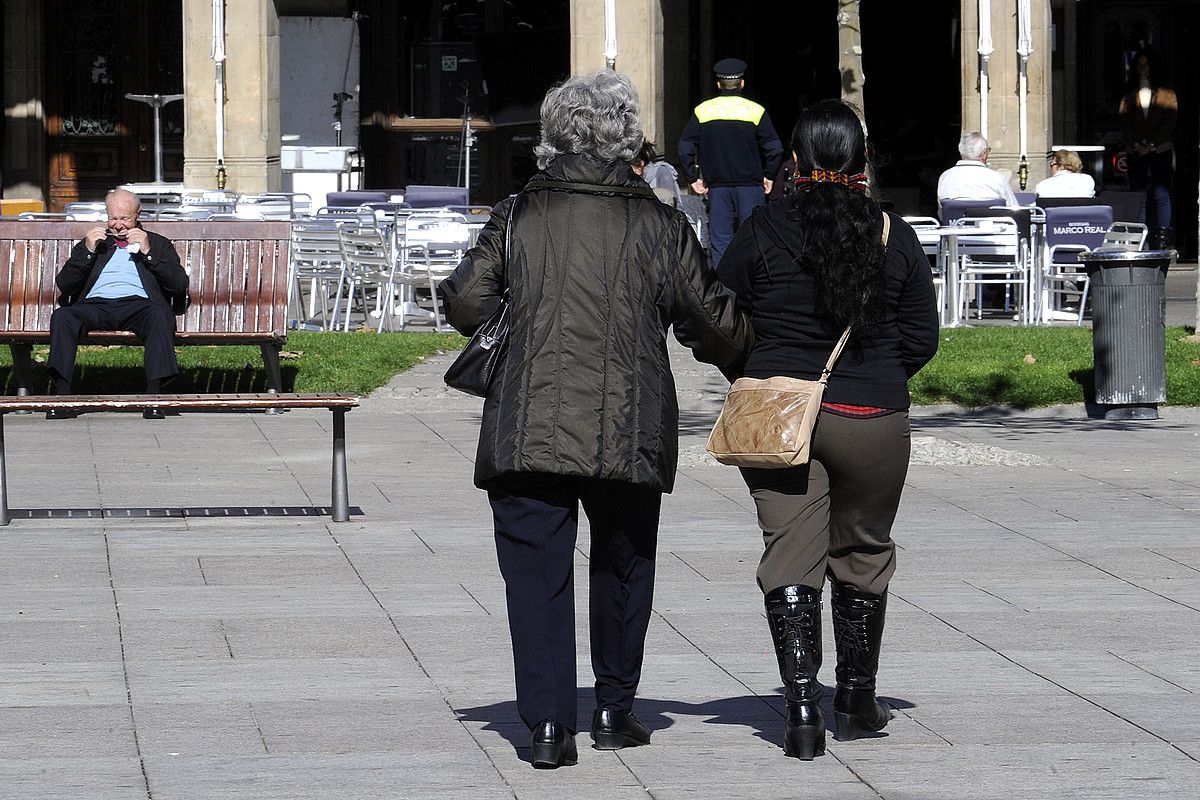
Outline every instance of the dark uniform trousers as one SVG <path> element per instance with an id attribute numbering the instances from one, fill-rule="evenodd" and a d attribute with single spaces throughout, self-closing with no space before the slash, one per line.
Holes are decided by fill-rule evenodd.
<path id="1" fill-rule="evenodd" d="M 820 591 L 827 575 L 842 583 L 872 594 L 883 594 L 895 569 L 895 547 L 890 534 L 901 497 L 910 457 L 910 433 L 908 412 L 897 412 L 877 418 L 849 418 L 821 411 L 813 433 L 811 463 L 799 467 L 772 470 L 742 469 L 742 474 L 756 505 L 765 548 L 756 577 L 764 594 L 782 586 L 805 585 Z"/>
<path id="2" fill-rule="evenodd" d="M 760 183 L 755 185 L 723 186 L 711 186 L 708 192 L 710 204 L 709 215 L 709 229 L 713 268 L 717 267 L 724 252 L 732 241 L 737 225 L 747 220 L 756 208 L 766 204 L 766 197 L 763 185 Z"/>
<path id="3" fill-rule="evenodd" d="M 59 307 L 53 312 L 50 325 L 51 339 L 48 368 L 67 380 L 71 380 L 74 373 L 78 343 L 91 331 L 129 331 L 135 334 L 143 345 L 145 372 L 148 381 L 161 380 L 178 374 L 178 363 L 174 348 L 175 316 L 170 306 L 136 296 L 116 299 L 85 299 L 68 306 Z"/>
<path id="4" fill-rule="evenodd" d="M 589 588 L 591 653 L 597 704 L 631 710 L 640 677 L 645 639 L 651 613 L 661 491 L 617 481 L 534 474 L 517 474 L 495 479 L 488 484 L 500 571 L 504 577 L 515 670 L 517 705 L 520 716 L 530 728 L 547 719 L 559 722 L 572 731 L 578 731 L 573 566 L 580 503 L 590 523 Z"/>

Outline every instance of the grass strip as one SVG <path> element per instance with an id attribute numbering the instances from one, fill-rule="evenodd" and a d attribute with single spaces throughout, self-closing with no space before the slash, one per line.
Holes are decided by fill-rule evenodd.
<path id="1" fill-rule="evenodd" d="M 1088 327 L 1031 328 L 1027 327 L 966 327 L 942 330 L 938 355 L 909 382 L 914 405 L 949 403 L 968 407 L 1005 406 L 1021 409 L 1083 402 L 1094 397 L 1092 332 Z M 1178 326 L 1166 330 L 1167 404 L 1200 405 L 1200 343 L 1185 341 L 1190 331 Z"/>
<path id="2" fill-rule="evenodd" d="M 289 333 L 280 362 L 284 390 L 300 392 L 348 392 L 364 395 L 388 382 L 393 375 L 406 370 L 433 353 L 461 349 L 466 340 L 457 334 L 411 332 L 376 334 L 372 332 L 334 333 L 293 331 Z M 185 346 L 177 348 L 181 374 L 166 389 L 181 393 L 256 392 L 268 389 L 259 347 L 253 346 Z M 80 348 L 73 388 L 78 394 L 140 393 L 145 387 L 142 347 L 135 346 L 88 346 Z M 50 382 L 44 366 L 49 346 L 34 346 L 34 392 L 49 393 Z M 15 394 L 9 348 L 0 346 L 0 374 L 6 394 Z"/>
<path id="3" fill-rule="evenodd" d="M 1005 406 L 1021 409 L 1082 402 L 1094 396 L 1092 337 L 1090 329 L 1082 327 L 1037 328 L 988 326 L 942 329 L 938 355 L 909 383 L 914 405 L 946 403 L 968 407 Z M 349 392 L 365 395 L 432 354 L 460 349 L 466 340 L 457 334 L 417 333 L 334 333 L 291 331 L 281 361 L 285 390 L 303 392 Z M 253 392 L 267 389 L 259 348 L 250 346 L 190 346 L 178 348 L 181 374 L 168 389 L 175 392 Z M 141 347 L 81 347 L 74 389 L 80 393 L 135 393 L 144 390 Z M 1173 327 L 1166 330 L 1167 404 L 1200 406 L 1200 343 L 1187 341 L 1188 329 Z M 44 364 L 48 347 L 35 347 L 34 392 L 50 391 Z M 8 348 L 0 346 L 0 376 L 7 394 L 16 393 Z"/>

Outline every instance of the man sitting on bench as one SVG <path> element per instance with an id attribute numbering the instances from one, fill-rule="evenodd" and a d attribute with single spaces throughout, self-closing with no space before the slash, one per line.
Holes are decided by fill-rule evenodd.
<path id="1" fill-rule="evenodd" d="M 107 226 L 95 226 L 75 246 L 55 281 L 61 293 L 60 305 L 50 317 L 51 341 L 48 366 L 58 394 L 70 394 L 78 344 L 91 330 L 131 331 L 144 345 L 144 363 L 147 381 L 146 393 L 158 394 L 164 382 L 178 374 L 178 364 L 174 348 L 175 316 L 172 299 L 187 298 L 188 277 L 170 240 L 139 227 L 140 200 L 128 190 L 115 189 L 106 196 Z M 73 418 L 77 413 L 67 408 L 48 411 L 47 419 Z M 164 419 L 162 409 L 149 409 L 143 413 L 146 419 Z"/>

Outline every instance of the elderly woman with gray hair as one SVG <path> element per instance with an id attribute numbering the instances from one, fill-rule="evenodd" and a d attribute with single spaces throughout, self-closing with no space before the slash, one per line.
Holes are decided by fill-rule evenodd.
<path id="1" fill-rule="evenodd" d="M 580 504 L 590 520 L 589 592 L 591 652 L 597 706 L 590 730 L 597 750 L 648 744 L 651 733 L 632 713 L 651 610 L 661 495 L 672 490 L 677 458 L 677 401 L 666 345 L 667 329 L 699 359 L 727 369 L 741 362 L 753 341 L 749 324 L 709 268 L 684 214 L 661 203 L 630 167 L 643 143 L 637 93 L 626 76 L 605 71 L 572 78 L 547 93 L 541 108 L 541 140 L 535 149 L 540 170 L 519 194 L 498 204 L 474 247 L 439 290 L 453 326 L 469 336 L 508 298 L 511 322 L 506 355 L 485 401 L 474 480 L 488 495 L 493 513 L 498 562 L 505 581 L 519 715 L 532 731 L 532 763 L 540 769 L 576 764 L 577 713 L 573 562 Z"/>

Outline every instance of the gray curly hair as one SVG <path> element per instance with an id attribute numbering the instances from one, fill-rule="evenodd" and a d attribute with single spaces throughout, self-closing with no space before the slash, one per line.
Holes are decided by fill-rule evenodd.
<path id="1" fill-rule="evenodd" d="M 605 70 L 571 78 L 548 91 L 541 106 L 541 139 L 534 149 L 539 169 L 544 169 L 558 156 L 564 154 L 586 154 L 605 162 L 634 160 L 643 142 L 638 93 L 628 77 L 610 70 Z"/>

